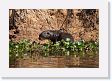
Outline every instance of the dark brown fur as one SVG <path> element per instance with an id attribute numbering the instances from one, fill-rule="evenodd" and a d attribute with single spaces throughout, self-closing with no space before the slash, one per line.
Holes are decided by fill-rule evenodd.
<path id="1" fill-rule="evenodd" d="M 58 41 L 59 41 L 63 40 L 61 39 L 66 40 L 66 38 L 69 38 L 71 42 L 74 42 L 74 40 L 71 34 L 64 32 L 60 30 L 45 30 L 47 31 L 43 31 L 39 36 L 39 40 L 46 39 L 50 40 L 54 43 Z"/>

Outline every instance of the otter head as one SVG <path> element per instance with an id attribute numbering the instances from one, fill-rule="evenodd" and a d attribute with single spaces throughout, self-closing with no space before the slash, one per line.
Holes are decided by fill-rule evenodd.
<path id="1" fill-rule="evenodd" d="M 39 40 L 48 39 L 50 39 L 51 36 L 53 36 L 53 32 L 50 30 L 46 30 L 48 31 L 42 31 L 44 32 L 40 33 L 39 38 Z"/>

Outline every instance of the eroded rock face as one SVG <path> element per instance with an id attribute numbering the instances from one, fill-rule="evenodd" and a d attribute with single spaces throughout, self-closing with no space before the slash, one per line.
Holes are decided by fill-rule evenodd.
<path id="1" fill-rule="evenodd" d="M 22 39 L 30 39 L 30 40 L 39 42 L 39 35 L 42 31 L 49 30 L 55 30 L 64 29 L 64 31 L 70 33 L 73 37 L 76 41 L 77 40 L 83 39 L 87 41 L 92 40 L 98 40 L 99 30 L 99 17 L 98 10 L 85 10 L 79 9 L 81 10 L 73 9 L 75 10 L 69 9 L 71 10 L 61 9 L 15 9 L 13 10 L 9 10 L 9 36 L 10 40 L 17 41 L 21 40 Z"/>

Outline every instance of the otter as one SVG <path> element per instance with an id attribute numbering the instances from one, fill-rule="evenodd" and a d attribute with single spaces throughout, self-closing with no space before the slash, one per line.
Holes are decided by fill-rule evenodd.
<path id="1" fill-rule="evenodd" d="M 39 40 L 47 39 L 52 41 L 53 43 L 53 44 L 57 42 L 57 41 L 61 41 L 62 39 L 66 41 L 67 38 L 71 39 L 70 40 L 70 42 L 74 42 L 74 40 L 71 34 L 66 32 L 64 32 L 61 30 L 45 30 L 47 31 L 43 31 L 43 32 L 39 34 Z"/>

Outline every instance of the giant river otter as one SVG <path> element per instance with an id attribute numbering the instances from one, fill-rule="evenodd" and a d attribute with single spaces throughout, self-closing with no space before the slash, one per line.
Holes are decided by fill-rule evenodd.
<path id="1" fill-rule="evenodd" d="M 69 38 L 71 42 L 74 42 L 74 40 L 71 34 L 64 32 L 60 30 L 45 30 L 47 31 L 42 31 L 44 32 L 40 33 L 39 38 L 39 40 L 46 39 L 50 40 L 54 43 L 58 42 L 56 41 L 61 41 L 62 39 L 65 40 L 68 38 Z"/>

